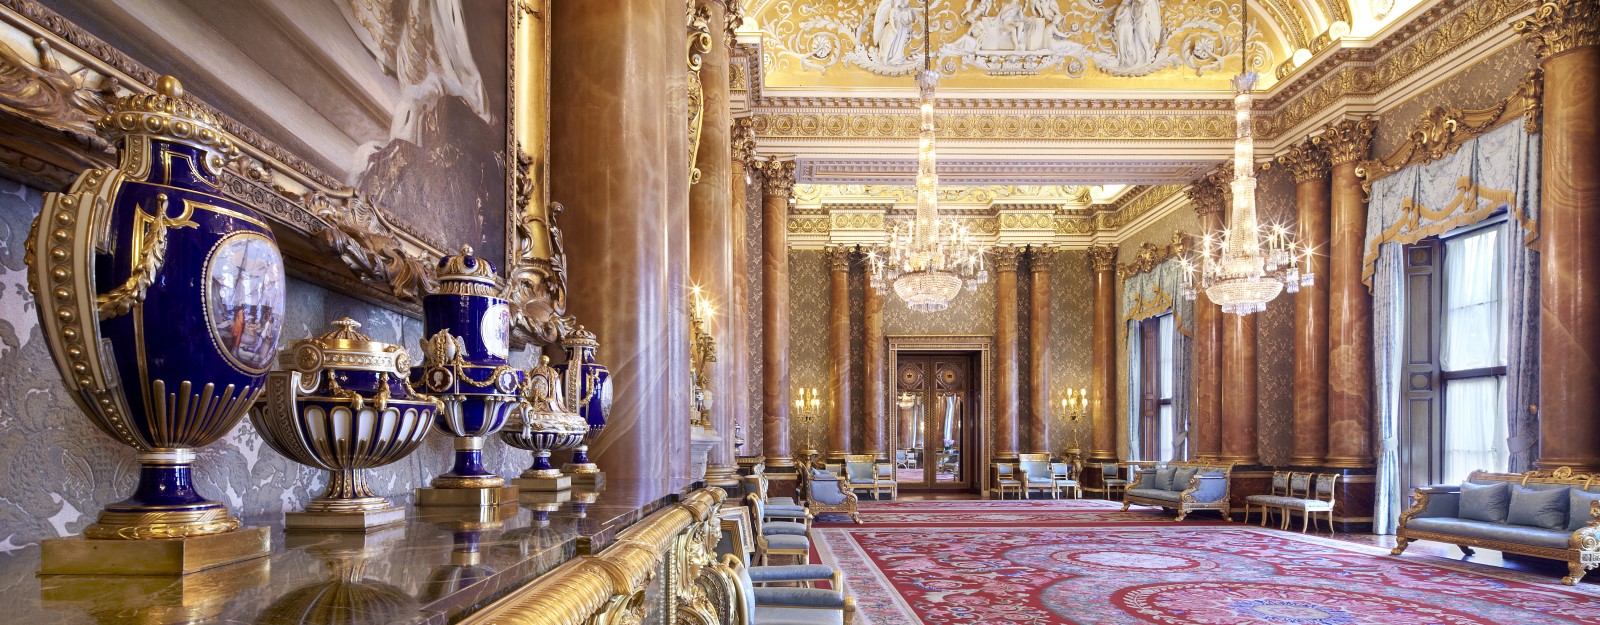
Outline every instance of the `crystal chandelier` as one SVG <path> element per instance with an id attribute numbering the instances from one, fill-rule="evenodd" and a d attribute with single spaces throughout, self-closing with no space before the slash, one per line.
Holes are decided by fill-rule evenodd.
<path id="1" fill-rule="evenodd" d="M 916 181 L 916 212 L 909 224 L 895 227 L 883 249 L 869 251 L 867 258 L 873 287 L 880 290 L 891 284 L 894 291 L 913 311 L 934 312 L 946 309 L 963 286 L 972 291 L 988 279 L 983 260 L 984 250 L 955 218 L 941 219 L 938 215 L 937 200 L 938 184 L 935 147 L 936 132 L 934 106 L 938 73 L 933 69 L 927 3 L 924 3 L 924 51 L 925 69 L 918 74 L 920 114 L 918 175 Z"/>
<path id="2" fill-rule="evenodd" d="M 1309 271 L 1301 274 L 1298 266 L 1303 252 L 1309 270 L 1310 248 L 1301 248 L 1283 227 L 1275 226 L 1263 232 L 1258 223 L 1255 198 L 1254 151 L 1251 123 L 1252 90 L 1258 74 L 1246 71 L 1234 79 L 1237 132 L 1233 158 L 1232 209 L 1226 231 L 1217 236 L 1209 232 L 1204 238 L 1199 262 L 1183 259 L 1184 278 L 1183 297 L 1193 301 L 1199 296 L 1194 279 L 1197 264 L 1201 275 L 1200 286 L 1212 302 L 1220 305 L 1222 312 L 1243 315 L 1265 310 L 1267 303 L 1284 291 L 1295 294 L 1301 286 L 1310 286 L 1315 278 Z M 1246 47 L 1241 43 L 1242 68 L 1248 69 Z M 1246 42 L 1247 20 L 1241 31 L 1241 38 Z"/>

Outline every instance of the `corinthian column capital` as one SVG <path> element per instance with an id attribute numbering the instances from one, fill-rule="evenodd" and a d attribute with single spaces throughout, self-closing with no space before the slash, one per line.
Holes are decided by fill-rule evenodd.
<path id="1" fill-rule="evenodd" d="M 1366 116 L 1359 120 L 1345 120 L 1328 124 L 1321 135 L 1312 138 L 1312 144 L 1321 146 L 1326 149 L 1332 166 L 1336 166 L 1366 159 L 1370 152 L 1371 143 L 1377 122 L 1372 116 Z"/>
<path id="2" fill-rule="evenodd" d="M 832 271 L 837 272 L 848 272 L 849 268 L 851 249 L 844 246 L 829 247 L 829 251 Z"/>
<path id="3" fill-rule="evenodd" d="M 1049 273 L 1051 268 L 1051 262 L 1057 254 L 1057 250 L 1048 246 L 1041 245 L 1030 247 L 1031 261 L 1031 271 L 1036 274 Z"/>
<path id="4" fill-rule="evenodd" d="M 753 160 L 756 147 L 756 139 L 752 120 L 748 117 L 743 117 L 735 120 L 732 125 L 730 135 L 730 142 L 732 153 L 732 160 L 742 165 L 749 165 Z"/>
<path id="5" fill-rule="evenodd" d="M 1292 175 L 1296 183 L 1302 183 L 1329 176 L 1331 166 L 1328 152 L 1324 147 L 1310 140 L 1291 145 L 1285 153 L 1277 157 L 1277 162 L 1285 167 Z"/>
<path id="6" fill-rule="evenodd" d="M 1222 214 L 1229 197 L 1229 185 L 1233 175 L 1233 168 L 1231 162 L 1222 165 L 1208 173 L 1185 190 L 1187 196 L 1194 205 L 1194 209 L 1201 218 Z"/>
<path id="7" fill-rule="evenodd" d="M 996 270 L 1000 272 L 1015 272 L 1018 267 L 1018 263 L 1021 253 L 1021 249 L 1013 246 L 1000 246 L 990 249 Z"/>
<path id="8" fill-rule="evenodd" d="M 1090 247 L 1088 250 L 1093 269 L 1097 272 L 1109 272 L 1114 271 L 1116 263 L 1117 250 L 1116 246 L 1112 245 L 1101 246 L 1096 245 Z"/>
<path id="9" fill-rule="evenodd" d="M 1542 59 L 1557 55 L 1576 48 L 1600 45 L 1600 0 L 1547 0 L 1539 4 L 1532 15 L 1516 21 L 1513 25 L 1514 31 L 1535 43 L 1537 56 Z"/>
<path id="10" fill-rule="evenodd" d="M 794 160 L 780 160 L 776 158 L 770 158 L 760 164 L 759 168 L 763 175 L 765 194 L 771 196 L 780 196 L 787 197 L 791 196 L 795 180 L 794 174 L 796 165 Z"/>

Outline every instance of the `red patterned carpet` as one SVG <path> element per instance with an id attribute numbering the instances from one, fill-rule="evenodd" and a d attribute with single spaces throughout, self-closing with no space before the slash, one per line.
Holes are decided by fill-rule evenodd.
<path id="1" fill-rule="evenodd" d="M 863 507 L 864 526 L 821 523 L 814 531 L 820 560 L 842 569 L 859 608 L 857 622 L 879 625 L 935 624 L 1222 625 L 1539 625 L 1600 623 L 1600 584 L 1586 583 L 1574 588 L 1560 586 L 1558 578 L 1423 555 L 1391 558 L 1384 549 L 1325 538 L 1218 521 L 1174 524 L 1168 515 L 1134 510 L 1124 513 L 1107 501 L 1009 502 L 951 501 L 866 503 Z"/>

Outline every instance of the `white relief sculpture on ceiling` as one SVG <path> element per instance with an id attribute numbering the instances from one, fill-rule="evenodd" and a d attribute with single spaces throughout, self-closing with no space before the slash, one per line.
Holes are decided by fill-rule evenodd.
<path id="1" fill-rule="evenodd" d="M 1223 70 L 1223 60 L 1237 55 L 1241 44 L 1238 5 L 1220 0 L 1165 2 L 1158 0 L 931 0 L 929 12 L 938 72 L 949 77 L 966 68 L 994 75 L 1032 75 L 1056 72 L 1075 79 L 1089 73 L 1113 77 L 1141 77 L 1177 67 L 1198 75 Z M 923 11 L 910 0 L 792 0 L 775 4 L 762 18 L 765 70 L 797 69 L 825 74 L 834 67 L 858 68 L 885 77 L 909 75 L 922 67 Z M 1259 29 L 1252 24 L 1249 46 L 1252 70 L 1270 66 L 1274 57 Z"/>

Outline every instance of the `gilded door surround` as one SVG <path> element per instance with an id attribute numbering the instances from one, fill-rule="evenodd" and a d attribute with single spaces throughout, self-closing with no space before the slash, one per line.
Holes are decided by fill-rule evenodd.
<path id="1" fill-rule="evenodd" d="M 889 335 L 887 361 L 881 365 L 887 367 L 898 362 L 899 352 L 977 352 L 979 370 L 976 376 L 980 381 L 981 408 L 977 425 L 981 441 L 979 446 L 982 452 L 975 475 L 981 497 L 988 498 L 990 491 L 990 465 L 993 455 L 993 421 L 991 417 L 996 408 L 993 390 L 996 383 L 993 360 L 996 340 L 990 335 Z M 898 432 L 899 410 L 887 410 L 889 449 L 899 449 Z M 895 405 L 898 385 L 886 384 L 883 401 L 887 407 Z"/>

